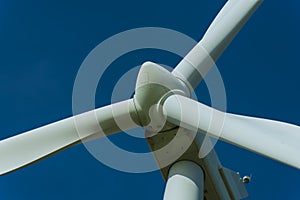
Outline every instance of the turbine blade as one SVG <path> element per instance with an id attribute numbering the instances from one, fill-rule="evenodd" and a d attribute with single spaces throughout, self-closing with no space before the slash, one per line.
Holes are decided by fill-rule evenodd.
<path id="1" fill-rule="evenodd" d="M 135 111 L 132 98 L 131 100 L 124 101 L 71 117 L 45 126 L 17 135 L 0 141 L 0 175 L 2 175 L 20 168 L 35 162 L 52 154 L 69 147 L 82 142 L 106 135 L 112 134 L 126 129 L 133 128 L 137 126 L 130 118 L 135 114 Z"/>
<path id="2" fill-rule="evenodd" d="M 262 0 L 229 0 L 224 6 L 218 14 L 199 43 L 197 44 L 175 68 L 172 73 L 187 83 L 189 83 L 191 87 L 195 88 L 210 69 L 215 63 L 218 58 L 236 35 L 262 2 Z"/>
<path id="3" fill-rule="evenodd" d="M 225 113 L 212 108 L 188 98 L 178 95 L 173 95 L 167 98 L 163 106 L 164 110 L 164 114 L 169 122 L 170 122 L 188 129 L 208 134 L 213 137 L 218 138 L 229 143 L 279 161 L 286 164 L 300 169 L 300 147 L 299 143 L 300 139 L 300 127 L 298 126 L 282 122 L 258 118 Z"/>

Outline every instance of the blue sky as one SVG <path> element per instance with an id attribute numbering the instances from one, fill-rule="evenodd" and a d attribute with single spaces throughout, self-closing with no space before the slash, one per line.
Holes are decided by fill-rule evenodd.
<path id="1" fill-rule="evenodd" d="M 1 93 L 0 104 L 1 115 L 0 138 L 5 138 L 72 115 L 72 90 L 77 71 L 87 54 L 102 41 L 115 34 L 132 28 L 152 26 L 169 28 L 179 31 L 195 39 L 199 40 L 214 17 L 225 2 L 225 0 L 175 1 L 39 1 L 1 0 L 0 5 L 0 89 Z M 225 52 L 217 63 L 225 84 L 229 112 L 276 119 L 300 125 L 299 60 L 300 33 L 299 22 L 299 3 L 295 0 L 284 2 L 266 0 Z M 74 199 L 162 199 L 164 187 L 163 179 L 158 171 L 144 174 L 130 174 L 114 170 L 100 163 L 91 156 L 81 144 L 33 165 L 0 178 L 0 200 Z M 252 174 L 252 183 L 246 186 L 250 195 L 248 199 L 299 199 L 298 191 L 300 184 L 300 171 L 241 149 L 219 142 L 216 148 L 223 165 L 244 174 Z M 178 58 L 156 52 L 139 51 L 120 61 L 122 67 L 132 67 L 128 60 L 137 59 L 131 63 L 140 64 L 148 59 L 169 64 L 176 64 Z M 97 94 L 97 106 L 108 104 L 107 96 L 112 88 L 106 84 Z M 121 136 L 112 138 L 118 144 L 129 142 L 127 149 L 138 143 Z M 119 76 L 122 70 L 117 68 L 107 73 L 107 78 Z M 146 142 L 140 141 L 139 148 L 143 148 Z M 205 100 L 209 97 L 199 98 Z"/>

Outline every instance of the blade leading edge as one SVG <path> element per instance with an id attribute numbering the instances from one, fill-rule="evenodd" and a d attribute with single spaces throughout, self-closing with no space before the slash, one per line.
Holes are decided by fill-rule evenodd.
<path id="1" fill-rule="evenodd" d="M 172 73 L 188 84 L 193 88 L 197 86 L 209 70 L 214 66 L 216 61 L 233 39 L 256 10 L 262 2 L 262 0 L 228 0 L 227 2 L 215 18 L 203 37 L 200 41 L 185 57 L 176 67 Z"/>
<path id="2" fill-rule="evenodd" d="M 0 141 L 0 175 L 2 175 L 28 165 L 64 149 L 79 143 L 106 135 L 112 134 L 124 130 L 137 127 L 137 125 L 131 120 L 131 116 L 135 115 L 135 110 L 132 99 L 124 101 L 97 109 L 75 116 L 35 129 Z"/>

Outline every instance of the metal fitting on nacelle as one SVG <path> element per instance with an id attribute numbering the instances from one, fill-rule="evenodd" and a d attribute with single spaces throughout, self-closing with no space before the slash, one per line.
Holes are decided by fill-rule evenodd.
<path id="1" fill-rule="evenodd" d="M 247 184 L 251 182 L 251 176 L 244 176 L 242 180 L 244 184 L 245 183 Z"/>

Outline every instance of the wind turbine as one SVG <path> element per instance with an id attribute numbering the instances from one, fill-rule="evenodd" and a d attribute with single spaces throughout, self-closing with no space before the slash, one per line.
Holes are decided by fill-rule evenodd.
<path id="1" fill-rule="evenodd" d="M 97 110 L 96 114 L 107 119 L 113 118 L 120 121 L 127 120 L 128 110 L 132 117 L 135 123 L 146 127 L 151 118 L 148 115 L 149 107 L 159 102 L 164 109 L 156 112 L 167 118 L 169 124 L 180 125 L 187 129 L 198 130 L 200 132 L 207 131 L 207 121 L 200 121 L 200 125 L 191 123 L 194 120 L 189 118 L 191 111 L 187 115 L 174 108 L 182 107 L 184 111 L 189 109 L 191 105 L 199 110 L 200 114 L 204 114 L 205 119 L 210 118 L 211 113 L 224 116 L 225 124 L 220 138 L 235 144 L 293 166 L 299 168 L 299 158 L 297 158 L 297 152 L 299 152 L 296 142 L 299 138 L 299 130 L 296 126 L 270 121 L 224 114 L 197 103 L 183 96 L 189 97 L 189 91 L 200 81 L 200 77 L 196 75 L 198 70 L 206 72 L 211 64 L 203 65 L 202 60 L 195 60 L 201 64 L 188 65 L 186 62 L 181 62 L 171 74 L 166 71 L 156 64 L 150 63 L 145 63 L 142 68 L 137 83 L 136 95 L 133 99 Z M 1 141 L 0 149 L 1 155 L 1 172 L 5 173 L 23 166 L 59 149 L 81 140 L 77 134 L 76 128 L 74 129 L 73 119 L 71 119 L 29 132 Z M 204 48 L 212 58 L 214 62 L 229 43 L 233 36 L 237 33 L 241 26 L 258 5 L 259 1 L 249 1 L 245 2 L 229 1 L 220 13 L 211 26 L 207 33 L 197 46 L 196 50 L 201 50 Z M 169 89 L 155 88 L 147 91 L 148 84 L 144 85 L 143 74 L 147 73 L 153 81 L 161 83 L 166 80 L 158 80 L 162 74 L 169 78 L 163 85 Z M 112 123 L 105 123 L 100 126 L 104 129 L 105 134 L 111 133 L 105 129 L 108 126 L 113 128 L 112 132 L 119 131 L 118 124 Z M 257 144 L 256 138 L 251 134 L 258 134 L 259 138 L 266 137 L 264 140 L 270 142 L 269 147 L 264 144 Z M 129 109 L 124 111 L 117 109 L 117 115 L 113 117 L 110 111 L 114 106 Z M 243 137 L 237 137 L 238 134 L 231 135 L 231 133 L 245 129 Z M 279 147 L 276 145 L 283 145 L 280 152 L 274 152 L 275 147 Z M 163 89 L 163 95 L 156 96 L 152 94 Z M 31 147 L 35 147 L 40 151 L 32 151 L 26 152 Z M 231 15 L 238 16 L 237 18 L 223 14 L 230 10 Z M 151 99 L 150 105 L 146 102 L 142 102 L 144 98 Z M 61 129 L 66 129 L 68 125 L 71 131 L 61 132 Z M 193 50 L 184 61 L 190 60 L 189 56 L 193 55 Z M 66 133 L 70 133 L 67 138 L 61 136 Z M 169 186 L 167 189 L 166 198 L 168 198 L 168 189 L 173 187 Z M 214 43 L 218 39 L 223 39 L 225 40 Z M 284 134 L 285 138 L 280 138 L 280 134 Z M 107 116 L 101 114 L 107 111 Z M 208 133 L 214 136 L 214 131 Z M 143 108 L 132 109 L 139 106 Z M 245 123 L 247 128 L 240 123 Z M 89 126 L 89 120 L 85 123 Z M 199 191 L 201 191 L 201 181 L 200 184 Z M 192 168 L 197 165 L 191 164 Z M 197 112 L 192 116 L 197 116 Z M 199 67 L 195 70 L 194 66 Z M 131 127 L 121 127 L 123 128 L 132 128 Z M 171 190 L 172 195 L 175 191 Z M 177 80 L 173 75 L 177 76 Z M 183 169 L 186 167 L 178 167 Z"/>

